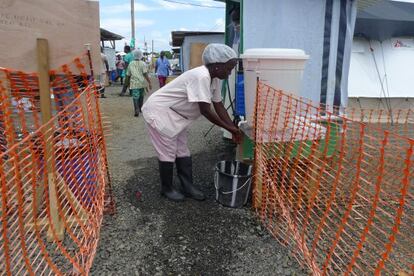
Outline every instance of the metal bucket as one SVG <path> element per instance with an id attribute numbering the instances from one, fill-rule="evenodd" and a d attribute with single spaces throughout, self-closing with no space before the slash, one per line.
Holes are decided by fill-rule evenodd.
<path id="1" fill-rule="evenodd" d="M 251 189 L 252 171 L 252 165 L 247 164 L 237 161 L 221 161 L 217 163 L 215 170 L 215 174 L 214 181 L 216 192 L 216 201 L 217 201 L 224 206 L 235 208 L 240 208 L 244 206 L 248 201 Z"/>

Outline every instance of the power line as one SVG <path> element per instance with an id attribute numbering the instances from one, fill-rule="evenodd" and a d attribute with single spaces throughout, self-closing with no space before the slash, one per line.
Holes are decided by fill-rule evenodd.
<path id="1" fill-rule="evenodd" d="M 163 0 L 161 1 L 168 2 L 178 4 L 192 6 L 207 8 L 214 8 L 219 9 L 223 9 L 226 7 L 215 6 L 211 6 L 200 4 L 187 2 L 183 2 L 172 0 Z"/>
<path id="2" fill-rule="evenodd" d="M 216 29 L 222 26 L 222 23 L 220 22 L 218 23 L 217 23 L 210 29 L 209 30 L 209 31 L 213 31 L 218 30 Z"/>

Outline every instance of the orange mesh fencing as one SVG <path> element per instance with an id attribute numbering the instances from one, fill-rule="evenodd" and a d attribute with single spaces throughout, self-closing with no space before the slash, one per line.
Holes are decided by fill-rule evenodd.
<path id="1" fill-rule="evenodd" d="M 339 109 L 332 108 L 336 112 L 331 112 L 306 100 L 292 96 L 259 82 L 257 93 L 254 129 L 255 147 L 255 176 L 253 196 L 253 204 L 262 222 L 280 242 L 290 248 L 299 261 L 307 265 L 314 275 L 339 274 L 363 275 L 367 274 L 414 275 L 413 235 L 414 225 L 414 113 L 411 109 L 388 112 L 377 110 L 347 110 L 344 115 L 337 115 Z"/>
<path id="2" fill-rule="evenodd" d="M 41 124 L 39 84 L 37 75 L 0 68 L 0 172 L 1 196 L 0 215 L 1 219 L 0 238 L 0 275 L 41 275 L 78 273 L 87 275 L 92 264 L 98 241 L 105 203 L 105 194 L 109 180 L 103 129 L 96 87 L 91 80 L 84 65 L 89 63 L 86 55 L 58 69 L 50 72 L 50 91 L 53 98 L 53 117 L 45 124 Z"/>

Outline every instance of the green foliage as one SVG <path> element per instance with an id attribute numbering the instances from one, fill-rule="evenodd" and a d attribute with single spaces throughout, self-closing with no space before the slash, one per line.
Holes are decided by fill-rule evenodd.
<path id="1" fill-rule="evenodd" d="M 172 53 L 168 51 L 164 51 L 165 57 L 168 59 L 172 59 L 173 58 Z"/>

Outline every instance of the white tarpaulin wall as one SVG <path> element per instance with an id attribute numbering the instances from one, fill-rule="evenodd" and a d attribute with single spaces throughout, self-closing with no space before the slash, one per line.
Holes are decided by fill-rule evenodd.
<path id="1" fill-rule="evenodd" d="M 349 79 L 349 105 L 365 108 L 386 109 L 395 111 L 399 109 L 414 109 L 414 76 L 413 72 L 414 60 L 414 2 L 410 1 L 368 0 L 360 0 L 357 18 L 355 25 L 354 41 L 352 49 Z"/>
<path id="2" fill-rule="evenodd" d="M 109 67 L 109 71 L 117 70 L 116 69 L 116 53 L 115 49 L 111 48 L 104 48 L 104 54 L 106 55 L 108 62 Z"/>
<path id="3" fill-rule="evenodd" d="M 405 98 L 409 97 L 414 98 L 414 37 L 406 37 L 404 38 L 396 38 L 388 39 L 383 41 L 369 40 L 362 38 L 355 38 L 352 49 L 350 70 L 349 77 L 348 93 L 349 97 L 384 98 Z"/>
<path id="4" fill-rule="evenodd" d="M 355 108 L 359 109 L 360 108 L 368 110 L 386 110 L 393 113 L 393 114 L 397 114 L 399 110 L 414 110 L 414 97 L 408 98 L 384 98 L 362 97 L 349 97 L 348 102 L 348 106 L 350 109 Z"/>
<path id="5" fill-rule="evenodd" d="M 357 11 L 357 1 L 349 0 L 259 0 L 244 0 L 243 15 L 243 28 L 244 50 L 252 48 L 290 48 L 303 49 L 310 57 L 306 65 L 303 77 L 301 96 L 308 98 L 316 102 L 320 102 L 329 106 L 335 105 L 346 106 L 347 98 L 348 73 L 354 27 Z"/>

